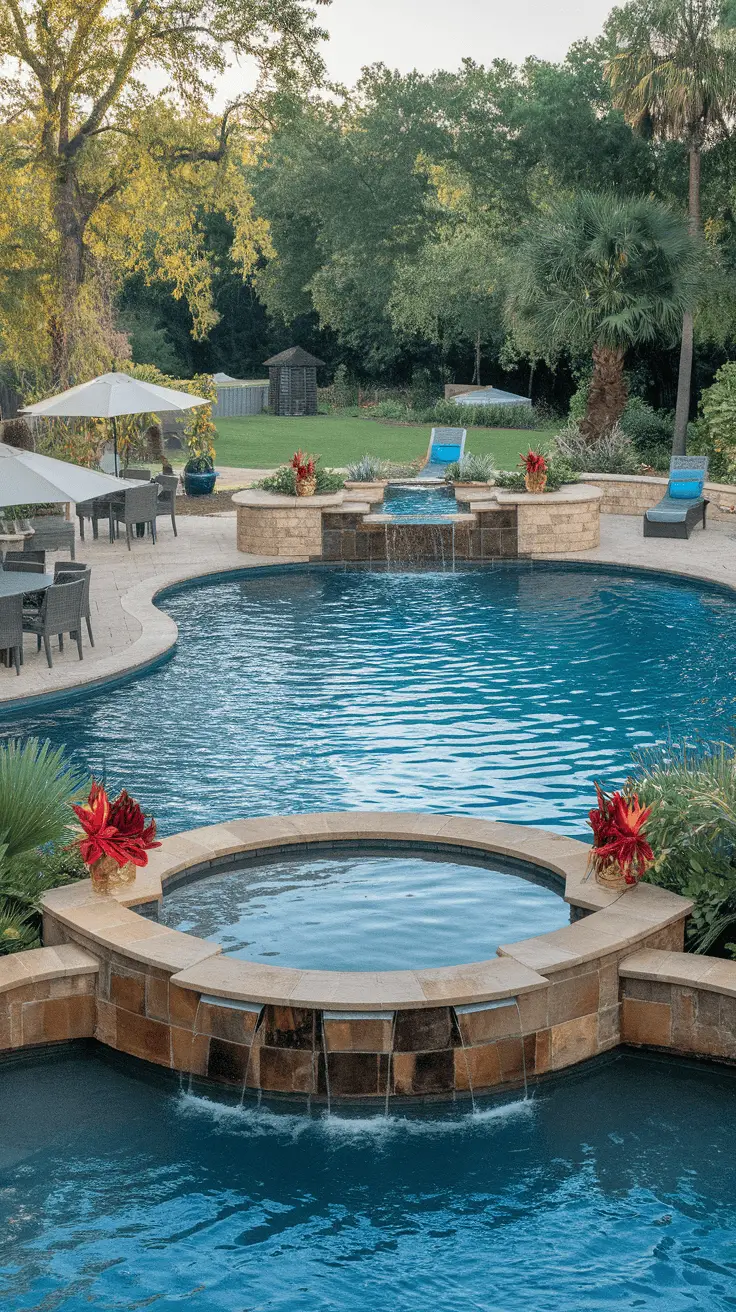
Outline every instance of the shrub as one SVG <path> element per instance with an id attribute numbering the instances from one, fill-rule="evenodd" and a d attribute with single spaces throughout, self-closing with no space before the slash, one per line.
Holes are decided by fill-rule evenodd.
<path id="1" fill-rule="evenodd" d="M 452 401 L 442 400 L 423 416 L 423 421 L 438 425 L 457 427 L 491 427 L 531 430 L 537 427 L 537 417 L 533 407 L 521 404 L 517 405 L 459 405 Z"/>
<path id="2" fill-rule="evenodd" d="M 620 427 L 625 435 L 630 438 L 640 462 L 662 470 L 668 470 L 671 456 L 674 430 L 674 418 L 670 412 L 656 411 L 639 397 L 633 396 L 629 400 L 620 421 Z"/>
<path id="3" fill-rule="evenodd" d="M 347 477 L 352 481 L 365 482 L 369 483 L 388 478 L 391 470 L 390 462 L 377 457 L 366 454 L 358 461 L 347 465 Z"/>
<path id="4" fill-rule="evenodd" d="M 709 455 L 709 478 L 715 481 L 736 482 L 736 362 L 727 362 L 717 371 L 714 383 L 702 392 L 701 403 L 702 417 L 694 427 L 689 449 L 695 453 Z"/>
<path id="5" fill-rule="evenodd" d="M 557 454 L 565 460 L 571 469 L 581 472 L 615 473 L 630 474 L 637 473 L 641 464 L 631 440 L 617 424 L 611 432 L 592 442 L 588 442 L 581 434 L 577 425 L 572 422 L 555 437 L 551 449 L 552 455 Z"/>
<path id="6" fill-rule="evenodd" d="M 25 419 L 20 417 L 4 421 L 1 427 L 0 440 L 6 444 L 21 450 L 35 451 L 35 444 L 31 427 Z"/>
<path id="7" fill-rule="evenodd" d="M 702 745 L 695 749 L 677 745 L 637 753 L 636 774 L 632 782 L 643 804 L 653 806 L 646 833 L 655 853 L 655 863 L 646 876 L 646 880 L 692 899 L 696 907 L 686 926 L 686 946 L 691 952 L 736 955 L 736 945 L 730 942 L 736 931 L 736 754 L 731 746 L 719 743 Z"/>
<path id="8" fill-rule="evenodd" d="M 296 496 L 296 470 L 290 465 L 283 465 L 278 468 L 273 475 L 268 476 L 254 485 L 264 490 L 283 495 Z M 315 468 L 316 494 L 324 494 L 337 491 L 344 487 L 344 477 L 334 471 L 320 468 L 318 463 Z"/>
<path id="9" fill-rule="evenodd" d="M 489 454 L 477 455 L 470 453 L 465 453 L 460 460 L 450 465 L 445 476 L 447 482 L 486 482 L 492 480 L 494 473 L 494 463 L 493 456 Z"/>
<path id="10" fill-rule="evenodd" d="M 377 418 L 411 421 L 418 422 L 409 406 L 405 403 L 397 400 L 387 399 L 379 402 L 371 407 L 371 416 Z"/>

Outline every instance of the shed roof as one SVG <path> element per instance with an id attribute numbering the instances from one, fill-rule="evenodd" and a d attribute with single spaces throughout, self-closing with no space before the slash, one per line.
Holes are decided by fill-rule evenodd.
<path id="1" fill-rule="evenodd" d="M 325 363 L 307 352 L 299 346 L 294 346 L 281 352 L 264 362 L 265 366 L 300 367 L 320 367 Z"/>

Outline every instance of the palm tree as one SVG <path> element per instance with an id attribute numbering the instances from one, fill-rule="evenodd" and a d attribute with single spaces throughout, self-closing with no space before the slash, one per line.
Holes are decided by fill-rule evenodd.
<path id="1" fill-rule="evenodd" d="M 633 127 L 662 139 L 683 141 L 687 148 L 689 160 L 689 192 L 688 211 L 690 230 L 695 235 L 701 227 L 700 199 L 701 151 L 730 131 L 736 103 L 736 34 L 727 24 L 729 5 L 723 0 L 636 0 L 613 13 L 606 28 L 618 49 L 604 68 L 613 93 L 613 101 Z M 689 412 L 693 354 L 693 311 L 689 307 L 683 316 L 673 452 L 684 455 Z"/>
<path id="2" fill-rule="evenodd" d="M 623 364 L 627 348 L 657 340 L 676 340 L 684 313 L 691 308 L 697 292 L 700 261 L 699 242 L 689 234 L 686 222 L 661 203 L 645 198 L 622 198 L 609 193 L 585 193 L 558 203 L 547 216 L 537 221 L 517 251 L 511 267 L 507 308 L 517 340 L 533 355 L 552 358 L 564 350 L 574 355 L 592 352 L 593 372 L 586 412 L 580 430 L 592 442 L 614 427 L 628 399 Z"/>

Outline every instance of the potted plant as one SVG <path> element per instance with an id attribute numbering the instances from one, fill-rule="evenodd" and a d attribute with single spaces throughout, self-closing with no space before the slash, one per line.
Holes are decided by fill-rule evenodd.
<path id="1" fill-rule="evenodd" d="M 652 810 L 651 806 L 641 806 L 638 795 L 632 792 L 627 795 L 617 791 L 607 796 L 596 782 L 597 806 L 589 812 L 589 823 L 593 832 L 593 843 L 589 864 L 598 883 L 612 891 L 622 891 L 637 884 L 654 860 L 654 854 L 645 834 L 646 826 Z"/>
<path id="2" fill-rule="evenodd" d="M 296 495 L 304 497 L 314 495 L 317 487 L 316 468 L 315 457 L 306 455 L 299 449 L 292 458 L 291 465 L 295 472 L 296 486 Z"/>
<path id="3" fill-rule="evenodd" d="M 547 481 L 547 462 L 544 456 L 530 449 L 526 455 L 521 457 L 520 463 L 525 469 L 524 480 L 527 491 L 531 493 L 544 493 Z"/>
<path id="4" fill-rule="evenodd" d="M 74 843 L 88 869 L 94 891 L 105 893 L 110 887 L 134 881 L 136 867 L 145 867 L 148 862 L 148 850 L 161 846 L 156 840 L 156 823 L 151 817 L 148 824 L 139 804 L 124 790 L 111 802 L 103 786 L 93 780 L 87 803 L 72 806 L 84 832 Z"/>
<path id="5" fill-rule="evenodd" d="M 197 407 L 192 411 L 191 418 L 185 429 L 188 458 L 183 470 L 183 479 L 185 491 L 189 496 L 201 496 L 211 494 L 214 488 L 217 474 L 214 468 L 216 428 L 211 417 L 211 405 Z M 212 402 L 217 400 L 217 392 L 211 378 L 204 376 L 198 376 L 191 382 L 191 389 L 195 394 L 208 396 Z"/>

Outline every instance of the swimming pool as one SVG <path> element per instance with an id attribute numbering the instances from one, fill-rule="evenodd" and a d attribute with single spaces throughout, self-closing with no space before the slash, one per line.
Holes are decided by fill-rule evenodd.
<path id="1" fill-rule="evenodd" d="M 455 860 L 426 853 L 389 853 L 354 847 L 296 856 L 284 853 L 246 862 L 240 868 L 206 876 L 166 890 L 160 920 L 171 927 L 219 942 L 229 956 L 308 970 L 406 970 L 446 966 L 490 959 L 500 944 L 557 929 L 569 922 L 569 908 L 541 871 L 497 859 Z"/>
<path id="2" fill-rule="evenodd" d="M 0 1287 L 4 1312 L 190 1308 L 198 1312 L 373 1312 L 377 1309 L 432 1312 L 580 1312 L 608 1308 L 666 1312 L 715 1312 L 732 1307 L 736 1248 L 736 1165 L 732 1148 L 735 1073 L 626 1055 L 542 1087 L 532 1101 L 504 1106 L 487 1103 L 474 1118 L 465 1107 L 395 1109 L 389 1118 L 291 1115 L 287 1109 L 219 1104 L 142 1077 L 132 1064 L 115 1067 L 94 1055 L 0 1067 L 3 1132 L 0 1142 Z"/>
<path id="3" fill-rule="evenodd" d="M 160 603 L 179 624 L 180 638 L 172 659 L 123 686 L 98 692 L 61 709 L 0 716 L 1 732 L 46 735 L 116 787 L 123 784 L 158 818 L 164 834 L 238 816 L 331 809 L 392 809 L 473 814 L 584 835 L 595 779 L 618 784 L 630 769 L 631 749 L 673 737 L 725 737 L 732 727 L 736 700 L 736 606 L 730 594 L 710 586 L 615 569 L 511 564 L 491 569 L 383 572 L 325 567 L 281 569 L 175 590 Z"/>

